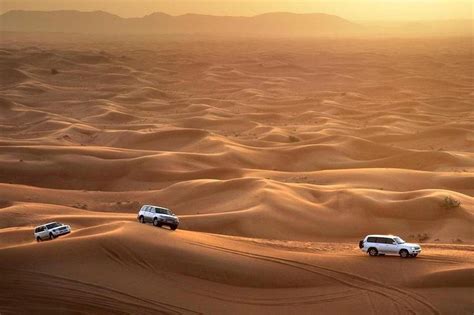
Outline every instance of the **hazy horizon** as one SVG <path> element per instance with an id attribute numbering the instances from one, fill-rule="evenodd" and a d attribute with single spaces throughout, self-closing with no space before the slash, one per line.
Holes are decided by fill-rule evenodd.
<path id="1" fill-rule="evenodd" d="M 309 13 L 322 13 L 334 15 L 353 21 L 378 21 L 395 22 L 445 20 L 472 20 L 472 2 L 465 0 L 406 0 L 402 1 L 382 0 L 363 0 L 355 2 L 348 0 L 329 1 L 325 0 L 279 1 L 264 0 L 248 1 L 224 1 L 206 0 L 182 1 L 160 0 L 156 1 L 146 0 L 131 1 L 125 0 L 78 1 L 74 0 L 68 2 L 56 0 L 35 1 L 29 0 L 4 0 L 0 6 L 0 14 L 13 10 L 52 11 L 57 10 L 103 11 L 126 18 L 135 17 L 142 17 L 155 12 L 160 12 L 175 16 L 187 14 L 198 14 L 224 16 L 253 16 L 266 13 L 283 12 L 300 14 Z"/>
<path id="2" fill-rule="evenodd" d="M 91 314 L 235 314 L 258 315 L 295 314 L 447 314 L 474 315 L 474 91 L 474 22 L 470 0 L 99 0 L 1 0 L 0 43 L 0 313 L 25 314 L 62 313 Z M 49 222 L 67 225 L 49 229 Z M 173 215 L 163 214 L 162 207 L 171 210 Z M 396 235 L 407 242 L 394 242 Z"/>
<path id="3" fill-rule="evenodd" d="M 271 11 L 260 13 L 253 15 L 226 15 L 210 14 L 190 12 L 179 14 L 171 14 L 167 12 L 161 11 L 155 11 L 148 13 L 144 15 L 129 17 L 118 14 L 105 10 L 91 10 L 69 9 L 62 9 L 40 10 L 16 9 L 10 9 L 12 10 L 0 11 L 0 16 L 11 11 L 45 12 L 66 11 L 73 11 L 89 13 L 94 12 L 103 12 L 126 19 L 131 18 L 142 18 L 150 15 L 156 13 L 160 13 L 168 15 L 174 17 L 178 17 L 188 15 L 196 15 L 220 17 L 253 17 L 261 15 L 270 14 L 275 14 L 280 13 L 301 15 L 320 14 L 325 14 L 334 16 L 342 18 L 346 20 L 354 22 L 373 23 L 402 23 L 419 22 L 458 21 L 470 21 L 474 20 L 474 17 L 470 18 L 462 18 L 428 19 L 424 20 L 420 19 L 404 20 L 394 20 L 372 19 L 362 20 L 354 19 L 350 19 L 340 15 L 322 12 L 302 12 L 280 11 Z"/>

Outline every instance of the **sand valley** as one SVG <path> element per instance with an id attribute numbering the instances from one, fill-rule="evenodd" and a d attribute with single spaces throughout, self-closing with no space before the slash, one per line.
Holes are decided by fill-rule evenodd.
<path id="1" fill-rule="evenodd" d="M 0 52 L 0 313 L 50 313 L 221 314 L 472 314 L 474 310 L 474 150 L 473 59 L 472 38 L 392 39 L 232 39 L 183 36 L 96 36 L 55 34 L 2 33 Z M 415 259 L 402 259 L 397 256 L 371 257 L 359 251 L 357 242 L 370 233 L 392 233 L 422 245 L 423 253 Z M 182 220 L 177 232 L 138 223 L 136 214 L 142 204 L 162 205 L 173 210 Z M 32 235 L 34 226 L 55 220 L 71 225 L 73 233 L 55 240 L 37 243 Z M 450 206 L 446 198 L 459 201 L 461 206 Z"/>

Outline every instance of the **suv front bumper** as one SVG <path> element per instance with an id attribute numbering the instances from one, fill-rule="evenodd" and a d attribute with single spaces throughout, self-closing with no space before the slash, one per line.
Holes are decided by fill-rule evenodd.
<path id="1" fill-rule="evenodd" d="M 67 230 L 57 231 L 53 231 L 53 233 L 55 237 L 65 235 L 70 233 L 72 231 L 69 229 L 65 229 Z"/>
<path id="2" fill-rule="evenodd" d="M 160 223 L 161 223 L 165 225 L 174 225 L 178 226 L 179 225 L 179 221 L 173 219 L 169 219 L 161 218 L 159 219 Z"/>
<path id="3" fill-rule="evenodd" d="M 422 249 L 421 251 L 421 248 L 417 249 L 411 249 L 409 250 L 409 254 L 417 254 L 421 253 Z"/>

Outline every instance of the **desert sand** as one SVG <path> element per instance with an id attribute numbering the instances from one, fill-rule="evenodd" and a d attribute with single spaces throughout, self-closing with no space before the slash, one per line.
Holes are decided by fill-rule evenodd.
<path id="1" fill-rule="evenodd" d="M 0 313 L 271 314 L 472 314 L 474 310 L 474 109 L 472 39 L 330 39 L 268 40 L 176 37 L 130 38 L 69 35 L 2 33 L 0 52 Z M 402 259 L 397 256 L 370 257 L 358 250 L 357 241 L 372 233 L 392 233 L 422 245 L 423 252 L 417 259 Z M 182 219 L 178 231 L 138 223 L 135 215 L 142 204 L 155 204 L 170 208 Z M 72 226 L 72 234 L 38 244 L 33 237 L 34 226 L 56 220 Z M 445 205 L 446 196 L 462 202 L 458 208 Z"/>

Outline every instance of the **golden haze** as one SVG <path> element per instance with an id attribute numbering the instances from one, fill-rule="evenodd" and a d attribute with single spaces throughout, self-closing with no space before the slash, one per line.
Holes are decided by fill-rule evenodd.
<path id="1" fill-rule="evenodd" d="M 302 0 L 298 1 L 286 0 L 245 0 L 241 1 L 231 0 L 160 0 L 156 1 L 150 0 L 116 0 L 82 1 L 74 0 L 70 1 L 48 0 L 39 1 L 33 0 L 4 0 L 0 6 L 1 12 L 15 9 L 32 10 L 59 10 L 68 9 L 93 11 L 91 10 L 101 10 L 109 12 L 125 17 L 143 16 L 158 11 L 174 15 L 190 13 L 217 15 L 239 15 L 250 16 L 263 13 L 280 11 L 300 13 L 306 13 L 319 12 L 337 15 L 350 20 L 418 20 L 449 19 L 472 19 L 472 10 L 473 2 L 469 0 L 342 0 L 335 1 L 323 0 Z"/>

